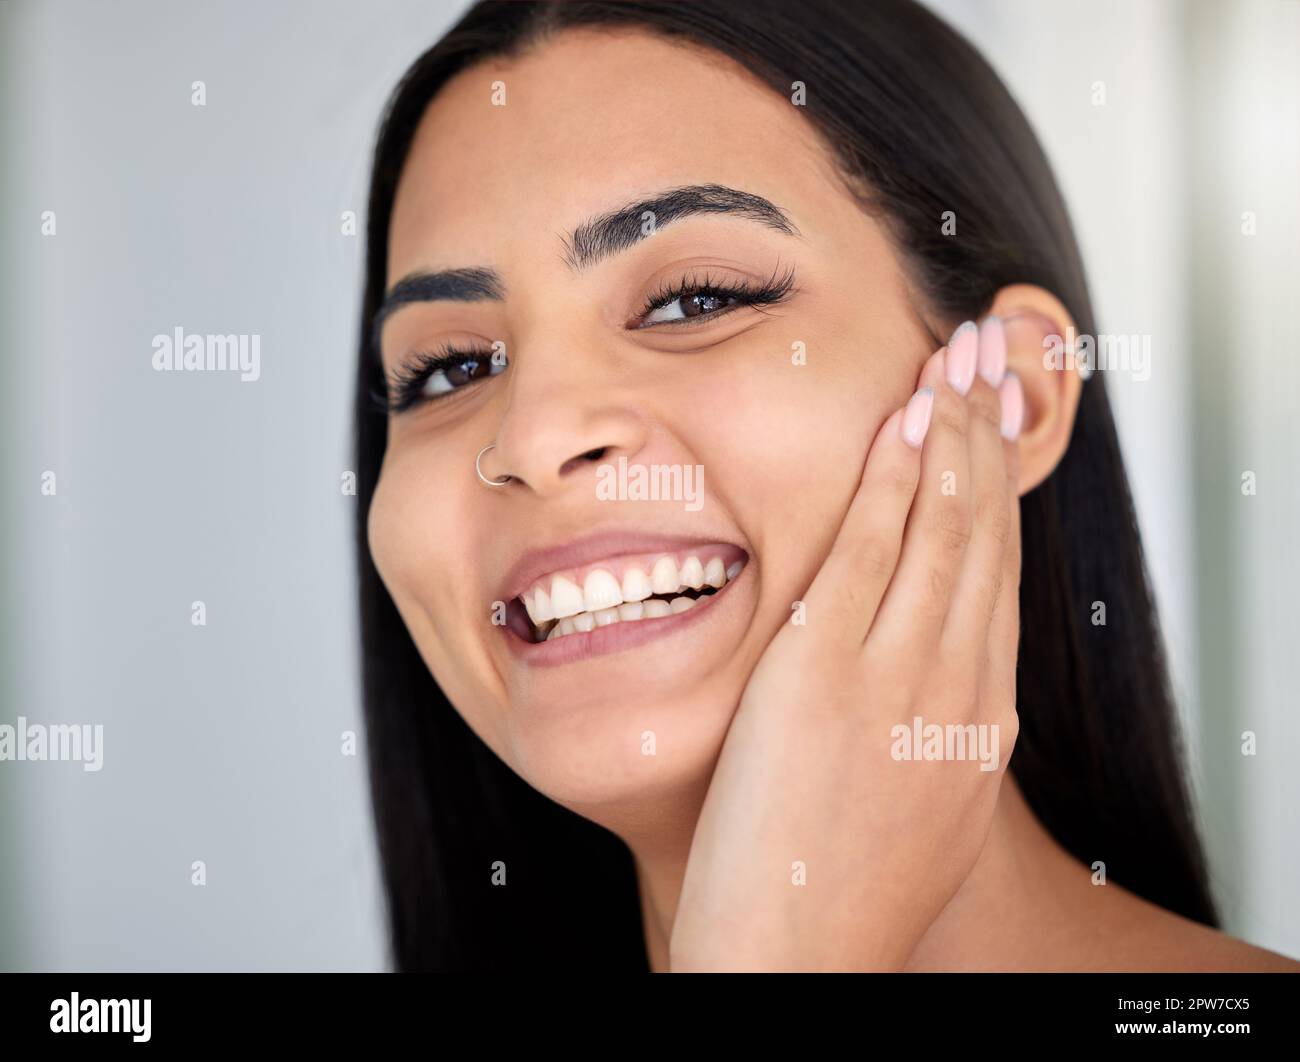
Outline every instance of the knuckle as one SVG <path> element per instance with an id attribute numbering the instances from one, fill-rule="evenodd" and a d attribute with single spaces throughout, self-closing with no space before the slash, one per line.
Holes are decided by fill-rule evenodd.
<path id="1" fill-rule="evenodd" d="M 975 386 L 968 397 L 968 404 L 972 416 L 987 425 L 995 428 L 1000 436 L 1001 428 L 1001 403 L 999 397 L 985 381 L 977 377 Z"/>
<path id="2" fill-rule="evenodd" d="M 866 535 L 856 546 L 853 553 L 853 567 L 855 571 L 875 581 L 886 579 L 892 575 L 896 566 L 898 551 L 889 537 L 879 532 L 873 532 Z"/>
<path id="3" fill-rule="evenodd" d="M 904 501 L 909 501 L 914 497 L 919 480 L 919 462 L 895 462 L 888 467 L 883 475 L 884 485 L 889 492 Z"/>
<path id="4" fill-rule="evenodd" d="M 945 387 L 937 392 L 938 398 L 935 403 L 932 415 L 934 423 L 931 430 L 936 426 L 942 431 L 965 437 L 969 427 L 969 414 L 966 402 L 954 392 Z"/>
<path id="5" fill-rule="evenodd" d="M 988 597 L 988 608 L 990 620 L 996 611 L 1000 600 L 1005 582 L 1004 574 L 1001 568 L 995 568 L 990 583 Z"/>
<path id="6" fill-rule="evenodd" d="M 848 580 L 838 591 L 831 600 L 827 617 L 835 630 L 850 630 L 858 627 L 865 615 L 867 607 L 867 597 L 864 583 L 858 580 Z"/>
<path id="7" fill-rule="evenodd" d="M 1011 531 L 1011 514 L 1006 500 L 1002 492 L 985 492 L 976 501 L 976 521 L 987 527 L 989 532 L 1000 546 L 1005 547 L 1010 539 Z"/>
<path id="8" fill-rule="evenodd" d="M 934 538 L 943 549 L 953 552 L 959 552 L 965 549 L 970 540 L 972 531 L 972 518 L 966 506 L 958 504 L 939 505 L 931 522 L 931 531 Z"/>

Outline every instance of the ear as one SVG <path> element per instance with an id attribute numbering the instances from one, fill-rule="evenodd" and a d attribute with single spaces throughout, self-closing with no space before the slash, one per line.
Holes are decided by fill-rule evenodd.
<path id="1" fill-rule="evenodd" d="M 1001 288 L 996 295 L 988 312 L 1002 318 L 1007 341 L 1007 368 L 1019 375 L 1025 398 L 1025 420 L 1018 440 L 1020 459 L 1019 494 L 1024 495 L 1048 477 L 1063 457 L 1071 436 L 1083 381 L 1077 369 L 1056 367 L 1047 353 L 1073 341 L 1076 324 L 1062 303 L 1048 291 L 1035 285 L 1017 284 Z"/>

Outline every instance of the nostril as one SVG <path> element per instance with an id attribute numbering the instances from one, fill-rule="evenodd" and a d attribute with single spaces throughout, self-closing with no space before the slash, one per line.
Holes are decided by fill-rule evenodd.
<path id="1" fill-rule="evenodd" d="M 609 451 L 610 447 L 601 447 L 584 452 L 565 462 L 559 472 L 563 475 L 575 471 L 584 463 L 600 461 Z"/>

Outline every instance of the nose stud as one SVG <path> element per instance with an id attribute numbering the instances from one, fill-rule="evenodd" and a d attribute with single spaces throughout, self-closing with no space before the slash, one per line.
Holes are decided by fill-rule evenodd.
<path id="1" fill-rule="evenodd" d="M 481 460 L 484 455 L 495 447 L 495 444 L 489 444 L 479 451 L 476 457 L 475 464 L 475 468 L 478 478 L 486 485 L 493 487 L 498 487 L 506 485 L 515 478 L 508 474 L 498 480 L 489 479 L 484 474 L 481 467 Z"/>

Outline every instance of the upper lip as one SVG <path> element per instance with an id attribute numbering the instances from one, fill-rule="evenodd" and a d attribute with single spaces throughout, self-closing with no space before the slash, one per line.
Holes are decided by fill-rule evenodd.
<path id="1" fill-rule="evenodd" d="M 556 545 L 534 548 L 525 551 L 511 567 L 503 580 L 505 590 L 500 600 L 509 601 L 521 595 L 544 575 L 628 554 L 661 552 L 668 553 L 714 543 L 737 544 L 720 537 L 684 536 L 612 530 L 588 534 Z"/>

